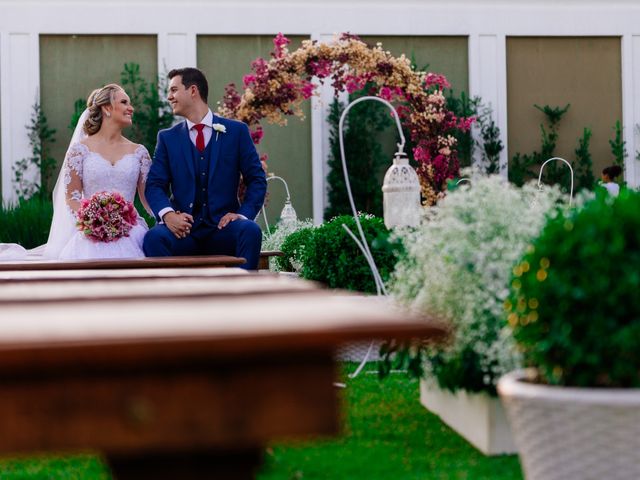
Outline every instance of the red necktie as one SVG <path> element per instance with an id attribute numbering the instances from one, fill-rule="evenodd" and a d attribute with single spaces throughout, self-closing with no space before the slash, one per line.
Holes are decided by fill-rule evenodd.
<path id="1" fill-rule="evenodd" d="M 203 152 L 205 148 L 205 142 L 204 137 L 203 130 L 205 126 L 204 124 L 197 124 L 192 127 L 193 128 L 197 131 L 196 142 L 196 148 L 201 152 Z"/>

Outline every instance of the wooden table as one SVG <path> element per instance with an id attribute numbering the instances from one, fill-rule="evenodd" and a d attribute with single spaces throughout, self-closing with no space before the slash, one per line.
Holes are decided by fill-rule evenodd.
<path id="1" fill-rule="evenodd" d="M 4 278 L 0 283 L 0 452 L 6 455 L 48 451 L 65 452 L 95 450 L 103 453 L 117 479 L 157 479 L 251 478 L 260 462 L 262 448 L 275 438 L 339 434 L 334 351 L 341 342 L 373 338 L 443 338 L 444 329 L 430 320 L 411 317 L 382 300 L 335 294 L 311 283 L 274 275 L 245 274 L 178 277 L 99 278 L 93 273 L 46 273 L 47 277 Z"/>

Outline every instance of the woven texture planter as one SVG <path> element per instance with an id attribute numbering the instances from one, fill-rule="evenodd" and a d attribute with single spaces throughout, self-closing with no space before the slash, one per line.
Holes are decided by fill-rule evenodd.
<path id="1" fill-rule="evenodd" d="M 517 371 L 506 375 L 499 381 L 498 390 L 506 410 L 520 455 L 526 478 L 530 480 L 603 479 L 614 480 L 640 479 L 640 389 L 598 389 L 549 386 L 527 383 L 525 371 Z"/>

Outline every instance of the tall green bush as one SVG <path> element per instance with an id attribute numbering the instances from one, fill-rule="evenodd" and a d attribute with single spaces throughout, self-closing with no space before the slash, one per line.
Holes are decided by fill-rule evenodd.
<path id="1" fill-rule="evenodd" d="M 540 168 L 545 161 L 554 156 L 558 138 L 558 125 L 570 107 L 570 103 L 563 107 L 552 107 L 548 105 L 542 106 L 534 105 L 534 107 L 543 113 L 548 126 L 540 123 L 541 139 L 541 146 L 539 151 L 535 151 L 530 154 L 523 154 L 519 152 L 514 155 L 509 166 L 509 180 L 520 187 L 528 180 L 536 178 Z M 545 168 L 542 179 L 545 183 L 558 184 L 567 191 L 570 183 L 570 174 L 564 165 L 557 162 L 550 162 Z"/>
<path id="2" fill-rule="evenodd" d="M 479 110 L 481 99 L 477 97 L 470 98 L 463 90 L 458 97 L 453 90 L 449 90 L 449 94 L 446 98 L 447 108 L 451 110 L 456 117 L 477 117 Z M 475 146 L 471 131 L 463 131 L 459 129 L 454 129 L 452 133 L 457 142 L 458 159 L 461 167 L 467 167 L 471 165 Z"/>
<path id="3" fill-rule="evenodd" d="M 614 158 L 614 164 L 622 167 L 624 172 L 625 160 L 627 156 L 626 143 L 623 137 L 623 129 L 620 121 L 618 120 L 613 128 L 615 133 L 613 139 L 609 140 L 609 144 L 611 148 L 611 152 Z"/>
<path id="4" fill-rule="evenodd" d="M 574 169 L 575 183 L 578 188 L 593 190 L 596 184 L 593 172 L 593 164 L 591 154 L 589 150 L 590 140 L 592 136 L 592 131 L 588 128 L 584 128 L 583 135 L 578 142 L 578 146 L 575 151 L 576 161 L 572 163 L 572 168 Z"/>
<path id="5" fill-rule="evenodd" d="M 500 154 L 504 149 L 504 145 L 500 138 L 500 130 L 493 118 L 492 109 L 488 106 L 479 105 L 477 115 L 477 123 L 480 130 L 480 138 L 477 142 L 477 146 L 480 148 L 481 160 L 481 169 L 486 173 L 490 175 L 499 173 L 500 169 Z"/>
<path id="6" fill-rule="evenodd" d="M 24 200 L 36 195 L 43 199 L 50 197 L 51 193 L 51 178 L 56 167 L 56 161 L 50 154 L 50 145 L 55 142 L 55 136 L 56 130 L 49 127 L 47 118 L 42 109 L 39 101 L 36 101 L 32 108 L 32 114 L 29 125 L 26 126 L 31 150 L 31 156 L 17 161 L 13 167 L 15 192 L 20 200 Z M 28 171 L 33 168 L 36 172 L 37 177 L 34 181 L 28 178 Z"/>

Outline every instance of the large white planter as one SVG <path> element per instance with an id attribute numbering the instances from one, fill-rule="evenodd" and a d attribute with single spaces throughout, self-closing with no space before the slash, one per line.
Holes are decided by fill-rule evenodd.
<path id="1" fill-rule="evenodd" d="M 506 409 L 519 451 L 527 480 L 603 479 L 610 480 L 640 479 L 640 389 L 608 389 L 574 388 L 540 385 L 525 382 L 526 372 L 522 370 L 505 375 L 499 382 L 498 390 Z"/>
<path id="2" fill-rule="evenodd" d="M 486 455 L 495 455 L 516 453 L 516 449 L 501 401 L 484 393 L 471 393 L 460 390 L 456 394 L 441 389 L 430 382 L 423 379 L 420 383 L 420 398 L 423 405 L 479 450 Z"/>

